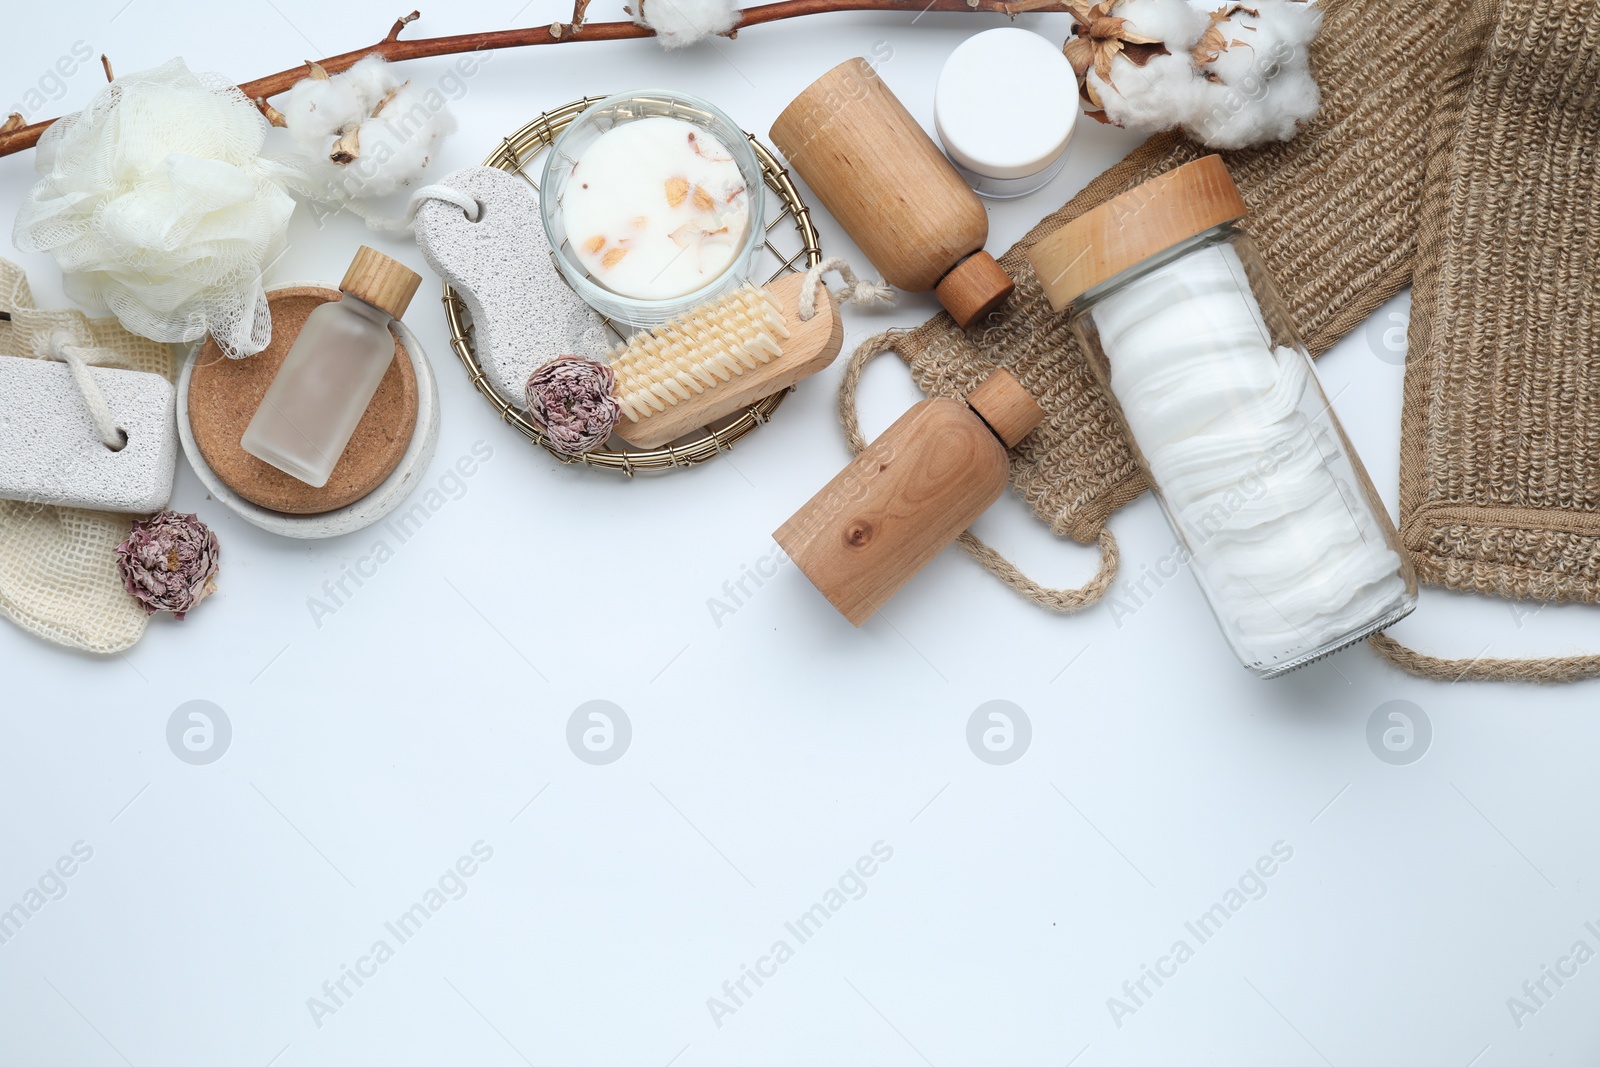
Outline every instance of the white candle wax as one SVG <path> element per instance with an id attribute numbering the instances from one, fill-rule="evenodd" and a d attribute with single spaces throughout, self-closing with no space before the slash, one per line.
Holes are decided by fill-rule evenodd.
<path id="1" fill-rule="evenodd" d="M 749 227 L 749 195 L 743 175 L 725 144 L 706 130 L 677 118 L 653 117 L 622 124 L 601 135 L 579 156 L 563 194 L 561 207 L 571 250 L 596 282 L 623 296 L 651 300 L 677 298 L 712 283 L 734 261 Z"/>

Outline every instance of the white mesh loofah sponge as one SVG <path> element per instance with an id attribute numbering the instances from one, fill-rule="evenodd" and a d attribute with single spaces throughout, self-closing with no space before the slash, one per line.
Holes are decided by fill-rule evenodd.
<path id="1" fill-rule="evenodd" d="M 282 249 L 294 202 L 281 186 L 283 171 L 260 155 L 269 125 L 253 104 L 222 75 L 192 73 L 180 58 L 159 67 L 116 79 L 81 112 L 59 119 L 41 136 L 35 161 L 40 178 L 27 195 L 16 220 L 12 241 L 23 251 L 50 251 L 65 274 L 65 292 L 80 303 L 112 312 L 127 330 L 159 342 L 197 341 L 209 331 L 230 356 L 250 355 L 267 347 L 272 329 L 261 279 L 262 267 Z"/>

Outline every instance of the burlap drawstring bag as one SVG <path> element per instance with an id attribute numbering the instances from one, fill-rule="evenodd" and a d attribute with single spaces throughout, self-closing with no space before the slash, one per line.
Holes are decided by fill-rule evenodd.
<path id="1" fill-rule="evenodd" d="M 1402 454 L 1402 535 L 1424 581 L 1452 588 L 1542 600 L 1600 600 L 1600 378 L 1596 286 L 1600 271 L 1600 14 L 1592 0 L 1548 0 L 1504 5 L 1498 0 L 1324 0 L 1326 21 L 1311 58 L 1324 98 L 1318 117 L 1291 142 L 1222 154 L 1251 208 L 1247 226 L 1272 268 L 1311 351 L 1319 356 L 1416 277 L 1408 358 Z M 969 535 L 964 545 L 1007 583 L 1045 607 L 1072 611 L 1102 597 L 1115 577 L 1116 551 L 1105 520 L 1146 486 L 1064 317 L 1051 311 L 1032 275 L 1024 250 L 1084 211 L 1209 151 L 1175 134 L 1154 137 L 1039 224 L 999 260 L 1019 283 L 1014 299 L 982 328 L 963 334 L 944 313 L 915 330 L 877 335 L 859 347 L 847 365 L 839 406 L 851 448 L 861 447 L 854 397 L 864 364 L 885 349 L 899 353 L 924 392 L 961 396 L 996 365 L 1007 365 L 1046 407 L 1047 420 L 1012 457 L 1012 484 L 1057 534 L 1102 546 L 1102 567 L 1080 590 L 1048 590 L 1036 585 Z M 1563 680 L 1600 674 L 1600 657 L 1457 662 L 1424 657 L 1381 635 L 1373 646 L 1404 668 L 1429 677 Z"/>
<path id="2" fill-rule="evenodd" d="M 115 549 L 128 535 L 131 516 L 0 499 L 0 614 L 29 632 L 56 643 L 94 653 L 111 654 L 133 646 L 143 634 L 149 615 L 125 589 L 115 559 Z M 104 350 L 96 364 L 159 373 L 175 382 L 178 362 L 169 346 L 129 334 L 112 319 L 90 319 L 75 310 L 37 310 L 21 268 L 0 258 L 0 358 L 37 358 L 48 350 L 48 338 L 62 329 L 91 347 Z"/>

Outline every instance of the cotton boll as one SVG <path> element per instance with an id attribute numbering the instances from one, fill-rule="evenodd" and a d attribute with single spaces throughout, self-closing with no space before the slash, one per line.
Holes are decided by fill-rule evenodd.
<path id="1" fill-rule="evenodd" d="M 399 84 L 402 80 L 383 57 L 376 55 L 369 55 L 356 63 L 341 75 L 355 91 L 359 98 L 368 105 L 368 110 Z"/>
<path id="2" fill-rule="evenodd" d="M 638 13 L 633 21 L 655 31 L 663 47 L 670 50 L 691 45 L 706 37 L 727 32 L 739 22 L 740 12 L 733 0 L 637 0 Z"/>
<path id="3" fill-rule="evenodd" d="M 1109 121 L 1152 131 L 1173 128 L 1186 113 L 1173 103 L 1184 98 L 1195 76 L 1189 54 L 1211 23 L 1208 16 L 1185 0 L 1103 0 L 1078 19 L 1074 37 L 1069 38 L 1064 50 L 1084 83 L 1086 105 L 1095 116 L 1093 100 L 1101 100 Z M 1095 21 L 1107 10 L 1111 19 L 1123 20 L 1117 40 L 1097 41 L 1087 30 L 1086 21 Z M 1123 49 L 1110 55 L 1110 77 L 1098 75 L 1097 67 L 1107 59 L 1107 45 L 1123 44 Z"/>
<path id="4" fill-rule="evenodd" d="M 1106 117 L 1115 124 L 1138 132 L 1155 133 L 1182 125 L 1194 112 L 1196 95 L 1202 92 L 1205 83 L 1196 73 L 1191 59 L 1186 51 L 1155 57 L 1142 67 L 1122 58 L 1113 61 L 1112 80 L 1110 85 L 1091 69 L 1086 76 L 1103 103 Z"/>
<path id="5" fill-rule="evenodd" d="M 1309 46 L 1321 28 L 1323 12 L 1310 4 L 1288 0 L 1252 0 L 1251 6 L 1235 5 L 1202 45 L 1200 71 L 1205 80 L 1196 95 L 1192 114 L 1184 124 L 1185 133 L 1212 148 L 1235 149 L 1274 140 L 1289 141 L 1320 105 L 1320 92 L 1309 68 Z M 1215 57 L 1207 59 L 1204 54 L 1215 51 Z"/>
<path id="6" fill-rule="evenodd" d="M 1323 20 L 1323 12 L 1312 4 L 1287 0 L 1254 0 L 1247 6 L 1241 6 L 1216 26 L 1227 47 L 1215 58 L 1202 67 L 1228 84 L 1235 84 L 1252 71 L 1272 79 L 1279 69 L 1306 68 L 1308 64 L 1308 47 L 1318 34 Z"/>
<path id="7" fill-rule="evenodd" d="M 350 195 L 365 198 L 381 197 L 425 183 L 427 171 L 436 156 L 440 140 L 455 129 L 454 118 L 435 93 L 432 98 L 409 82 L 399 88 L 379 113 L 360 124 L 357 137 L 361 155 L 352 162 L 339 168 L 334 178 Z"/>
<path id="8" fill-rule="evenodd" d="M 1229 150 L 1252 146 L 1274 140 L 1287 141 L 1294 137 L 1302 123 L 1315 115 L 1320 103 L 1320 89 L 1307 70 L 1284 72 L 1269 81 L 1246 75 L 1237 86 L 1201 81 L 1193 116 L 1184 124 L 1184 130 L 1191 138 L 1213 148 Z"/>
<path id="9" fill-rule="evenodd" d="M 362 114 L 362 98 L 352 83 L 342 75 L 327 80 L 307 78 L 295 84 L 282 98 L 278 105 L 298 150 L 307 155 L 326 154 L 327 147 L 347 123 Z"/>
<path id="10" fill-rule="evenodd" d="M 285 96 L 282 113 L 302 159 L 297 190 L 315 199 L 350 207 L 376 227 L 391 225 L 373 209 L 357 207 L 357 201 L 378 199 L 423 185 L 430 166 L 437 157 L 440 142 L 456 125 L 438 89 L 423 89 L 400 77 L 382 57 L 373 55 L 363 59 L 344 72 L 327 78 L 309 77 L 297 83 Z"/>
<path id="11" fill-rule="evenodd" d="M 1208 24 L 1207 13 L 1190 5 L 1187 0 L 1122 0 L 1112 11 L 1113 17 L 1124 18 L 1141 35 L 1159 38 L 1172 53 L 1187 53 L 1196 45 Z"/>

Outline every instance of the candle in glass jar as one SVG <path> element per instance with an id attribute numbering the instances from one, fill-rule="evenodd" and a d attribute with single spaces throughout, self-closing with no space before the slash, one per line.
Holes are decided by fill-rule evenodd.
<path id="1" fill-rule="evenodd" d="M 742 172 L 725 144 L 707 130 L 676 118 L 652 117 L 621 124 L 604 133 L 579 156 L 560 204 L 569 241 L 575 256 L 596 282 L 621 295 L 644 300 L 667 299 L 688 294 L 715 281 L 734 262 L 749 225 L 749 195 Z"/>

